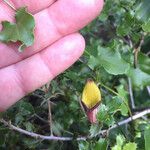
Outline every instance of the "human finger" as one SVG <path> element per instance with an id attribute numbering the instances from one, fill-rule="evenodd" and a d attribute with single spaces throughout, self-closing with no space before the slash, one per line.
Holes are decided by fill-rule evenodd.
<path id="1" fill-rule="evenodd" d="M 60 0 L 56 2 L 52 5 L 52 6 L 36 14 L 35 15 L 36 26 L 35 33 L 35 40 L 34 45 L 29 48 L 26 49 L 24 53 L 21 53 L 17 52 L 18 47 L 16 46 L 9 46 L 4 44 L 0 44 L 0 56 L 3 57 L 0 61 L 0 68 L 1 68 L 20 61 L 34 54 L 48 46 L 64 36 L 77 31 L 82 28 L 95 18 L 98 15 L 102 8 L 103 4 L 103 0 Z"/>
<path id="2" fill-rule="evenodd" d="M 62 72 L 75 62 L 81 55 L 83 52 L 85 45 L 83 37 L 79 34 L 73 34 L 65 37 L 55 43 L 51 46 L 40 52 L 16 64 L 7 67 L 0 70 L 0 111 L 4 111 L 5 110 L 16 102 L 21 98 L 30 92 L 31 92 L 40 87 L 44 84 L 51 80 L 56 76 Z"/>

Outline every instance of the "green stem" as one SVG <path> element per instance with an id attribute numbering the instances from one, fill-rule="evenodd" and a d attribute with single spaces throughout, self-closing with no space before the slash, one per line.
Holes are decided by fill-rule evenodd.
<path id="1" fill-rule="evenodd" d="M 16 8 L 7 0 L 3 0 L 5 3 L 15 11 L 16 11 Z"/>
<path id="2" fill-rule="evenodd" d="M 128 104 L 124 98 L 116 92 L 107 86 L 102 83 L 99 84 L 108 90 L 122 99 L 124 104 L 125 104 L 128 109 L 130 116 L 131 117 L 132 117 L 132 113 L 130 108 Z"/>
<path id="3" fill-rule="evenodd" d="M 85 49 L 85 53 L 90 56 L 92 55 L 86 50 Z"/>

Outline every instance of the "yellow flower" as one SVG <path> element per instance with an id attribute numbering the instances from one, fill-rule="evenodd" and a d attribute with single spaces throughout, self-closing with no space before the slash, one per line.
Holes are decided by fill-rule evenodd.
<path id="1" fill-rule="evenodd" d="M 83 91 L 82 95 L 82 99 L 81 100 L 84 105 L 85 105 L 86 109 L 90 110 L 91 109 L 100 104 L 101 100 L 101 95 L 100 91 L 98 87 L 94 82 L 93 80 L 89 79 L 86 84 Z"/>

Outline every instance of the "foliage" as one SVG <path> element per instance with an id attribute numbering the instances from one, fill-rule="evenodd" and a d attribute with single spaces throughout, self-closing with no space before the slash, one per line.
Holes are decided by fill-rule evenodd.
<path id="1" fill-rule="evenodd" d="M 33 33 L 35 25 L 34 17 L 30 14 L 27 11 L 25 7 L 21 8 L 16 11 L 15 19 L 16 17 L 16 23 L 12 23 L 7 21 L 2 21 L 3 29 L 0 33 L 0 41 L 8 43 L 9 42 L 17 42 L 17 41 L 21 42 L 21 45 L 19 47 L 19 51 L 23 51 L 23 49 L 27 47 L 32 45 L 34 41 L 34 35 Z"/>
<path id="2" fill-rule="evenodd" d="M 52 126 L 53 134 L 57 136 L 72 137 L 75 139 L 69 142 L 55 141 L 46 141 L 32 138 L 8 129 L 1 122 L 0 127 L 0 149 L 56 149 L 65 150 L 69 149 L 76 150 L 76 149 L 83 150 L 104 150 L 108 149 L 117 150 L 149 150 L 150 128 L 150 119 L 148 115 L 142 118 L 134 120 L 130 123 L 119 126 L 109 131 L 107 129 L 130 116 L 143 108 L 147 108 L 150 104 L 149 94 L 147 90 L 150 83 L 150 60 L 149 56 L 150 38 L 150 12 L 149 14 L 150 6 L 149 0 L 125 0 L 106 0 L 103 12 L 96 20 L 82 30 L 81 32 L 85 37 L 87 45 L 84 55 L 69 69 L 59 76 L 49 84 L 39 89 L 27 96 L 2 115 L 7 120 L 11 120 L 12 124 L 20 127 L 26 130 L 38 133 L 44 135 L 50 135 L 48 116 L 48 110 L 47 101 L 51 100 L 52 118 Z M 99 86 L 102 96 L 102 104 L 100 105 L 98 115 L 97 113 L 98 124 L 90 124 L 87 118 L 81 108 L 79 102 L 83 88 L 88 78 L 92 78 Z M 132 109 L 130 102 L 130 87 L 133 91 L 133 93 L 136 109 Z M 90 137 L 85 141 L 76 141 L 76 137 Z M 132 86 L 131 86 L 127 79 L 131 80 Z M 100 134 L 99 133 L 105 130 L 107 131 Z"/>

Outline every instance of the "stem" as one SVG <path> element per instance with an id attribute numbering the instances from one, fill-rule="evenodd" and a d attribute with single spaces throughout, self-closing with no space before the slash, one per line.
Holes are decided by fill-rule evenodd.
<path id="1" fill-rule="evenodd" d="M 150 86 L 147 86 L 147 90 L 150 97 Z"/>
<path id="2" fill-rule="evenodd" d="M 92 55 L 86 50 L 85 49 L 85 53 L 90 56 Z"/>
<path id="3" fill-rule="evenodd" d="M 33 115 L 38 118 L 40 120 L 45 123 L 50 123 L 36 114 Z"/>
<path id="4" fill-rule="evenodd" d="M 140 42 L 137 48 L 135 48 L 133 52 L 134 52 L 134 68 L 137 68 L 138 60 L 138 55 L 141 49 L 141 47 L 144 42 L 144 38 L 146 34 L 144 33 L 141 38 Z"/>
<path id="5" fill-rule="evenodd" d="M 135 109 L 134 97 L 133 96 L 132 85 L 131 78 L 128 78 L 128 80 L 129 92 L 131 104 L 131 108 L 134 109 Z"/>
<path id="6" fill-rule="evenodd" d="M 109 131 L 118 127 L 118 126 L 119 125 L 120 126 L 121 126 L 130 122 L 137 119 L 142 117 L 148 114 L 150 114 L 150 109 L 147 109 L 143 111 L 138 113 L 139 114 L 137 114 L 122 121 L 118 122 L 118 124 L 118 125 L 116 125 L 115 125 L 110 128 L 109 127 Z M 101 134 L 102 134 L 106 132 L 108 130 L 103 130 L 98 133 Z"/>
<path id="7" fill-rule="evenodd" d="M 52 136 L 46 136 L 32 132 L 30 132 L 15 126 L 10 123 L 12 122 L 8 121 L 8 122 L 3 119 L 0 119 L 0 122 L 4 124 L 4 125 L 9 127 L 9 128 L 18 132 L 29 136 L 37 139 L 47 140 L 62 141 L 70 141 L 75 140 L 80 141 L 84 141 L 88 139 L 89 139 L 91 138 L 86 136 L 84 137 L 79 137 L 75 139 L 72 137 L 59 137 L 51 135 Z M 118 122 L 118 124 L 117 126 L 116 124 L 110 128 L 109 129 L 109 131 L 118 127 L 118 125 L 120 126 L 121 126 L 130 122 L 137 119 L 142 117 L 148 114 L 150 114 L 150 109 L 147 109 L 143 111 L 138 113 L 139 114 L 137 114 L 122 121 Z M 108 129 L 106 130 L 102 130 L 97 134 L 100 135 L 106 133 L 108 130 Z"/>
<path id="8" fill-rule="evenodd" d="M 51 137 L 53 135 L 52 126 L 52 120 L 51 107 L 51 103 L 48 99 L 48 108 L 49 114 L 48 112 L 49 120 L 50 132 Z"/>
<path id="9" fill-rule="evenodd" d="M 123 97 L 113 90 L 102 83 L 99 84 L 108 90 L 122 99 L 124 104 L 125 104 L 128 109 L 130 116 L 131 117 L 132 117 L 132 113 L 127 102 L 128 101 L 123 98 L 125 97 Z"/>
<path id="10" fill-rule="evenodd" d="M 16 11 L 16 8 L 7 0 L 3 0 L 5 3 L 15 11 Z"/>
<path id="11" fill-rule="evenodd" d="M 130 36 L 128 34 L 127 38 L 128 36 L 129 45 L 132 49 L 133 48 L 133 44 Z"/>

